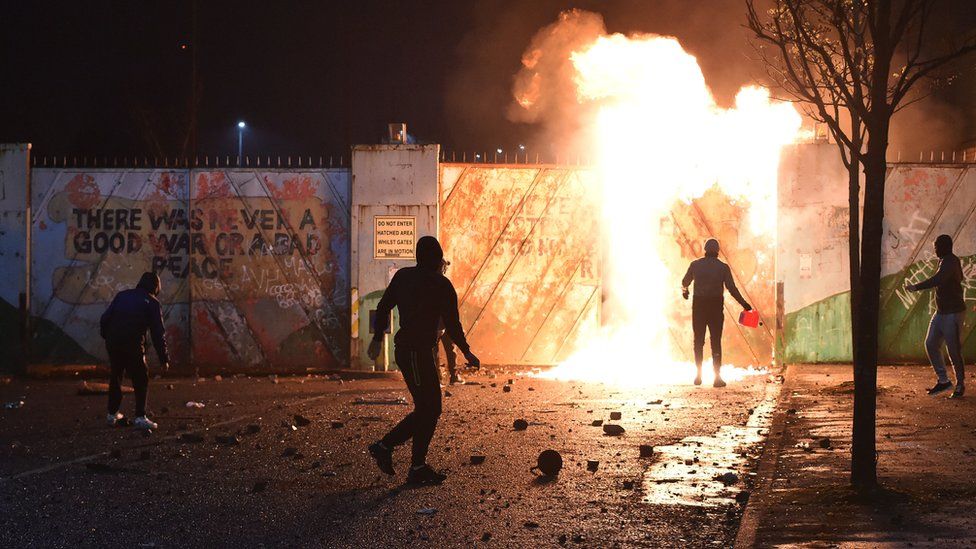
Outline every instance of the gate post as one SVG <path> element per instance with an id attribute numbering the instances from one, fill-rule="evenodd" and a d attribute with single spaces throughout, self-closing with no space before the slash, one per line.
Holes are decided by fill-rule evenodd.
<path id="1" fill-rule="evenodd" d="M 388 370 L 393 364 L 391 335 L 385 336 L 384 352 L 374 365 L 365 352 L 372 336 L 371 323 L 380 297 L 397 269 L 415 265 L 414 251 L 417 239 L 423 236 L 438 236 L 439 144 L 423 145 L 394 143 L 380 145 L 356 145 L 352 150 L 351 220 L 350 233 L 350 275 L 352 298 L 350 362 L 352 368 L 367 370 Z M 391 333 L 398 327 L 398 315 L 394 310 Z"/>
<path id="2" fill-rule="evenodd" d="M 12 362 L 0 361 L 4 365 L 22 368 L 27 366 L 30 335 L 30 234 L 31 226 L 30 155 L 31 145 L 26 143 L 14 144 L 0 144 L 0 259 L 0 316 L 10 315 L 17 318 L 5 319 L 8 326 L 19 326 L 20 333 L 10 338 L 17 342 L 7 356 Z"/>

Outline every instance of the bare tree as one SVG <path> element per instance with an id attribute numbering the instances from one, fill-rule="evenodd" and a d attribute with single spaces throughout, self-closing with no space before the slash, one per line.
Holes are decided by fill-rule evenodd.
<path id="1" fill-rule="evenodd" d="M 746 0 L 748 23 L 770 75 L 783 92 L 798 103 L 808 116 L 826 125 L 839 148 L 849 176 L 851 317 L 854 370 L 854 408 L 851 483 L 860 490 L 876 486 L 875 430 L 882 230 L 890 119 L 895 112 L 924 96 L 931 80 L 951 62 L 976 49 L 976 39 L 971 35 L 954 44 L 933 33 L 932 15 L 937 0 L 757 0 L 769 9 L 757 9 L 756 0 Z M 863 206 L 859 202 L 860 172 L 864 172 Z"/>

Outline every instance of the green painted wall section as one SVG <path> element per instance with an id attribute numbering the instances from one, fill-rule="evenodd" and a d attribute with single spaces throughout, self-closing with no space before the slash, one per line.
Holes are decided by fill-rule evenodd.
<path id="1" fill-rule="evenodd" d="M 784 330 L 784 361 L 788 363 L 804 362 L 811 363 L 850 362 L 852 354 L 850 333 L 851 327 L 850 304 L 850 292 L 844 292 L 812 304 L 786 315 Z"/>
<path id="2" fill-rule="evenodd" d="M 807 306 L 786 315 L 784 331 L 783 361 L 787 363 L 807 362 L 816 363 L 847 362 L 852 361 L 850 306 L 850 292 L 843 292 Z M 880 314 L 879 361 L 890 363 L 928 363 L 924 342 L 932 312 L 933 289 L 915 294 L 918 298 L 908 307 L 895 292 L 904 286 L 907 273 L 922 273 L 926 276 L 934 274 L 937 264 L 933 261 L 915 263 L 902 272 L 883 277 L 881 282 L 882 308 Z M 969 362 L 976 356 L 976 319 L 969 293 L 967 291 L 967 313 L 963 329 L 963 356 Z M 965 269 L 976 262 L 976 256 L 961 257 Z"/>

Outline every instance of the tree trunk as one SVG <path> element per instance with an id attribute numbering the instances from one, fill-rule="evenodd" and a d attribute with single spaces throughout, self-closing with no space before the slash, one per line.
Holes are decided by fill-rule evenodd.
<path id="1" fill-rule="evenodd" d="M 859 298 L 854 352 L 854 405 L 851 482 L 854 487 L 861 490 L 868 490 L 876 486 L 876 431 L 875 427 L 881 263 L 881 250 L 883 231 L 884 197 L 886 171 L 887 127 L 872 133 L 863 162 L 865 173 L 865 190 L 860 262 L 860 282 L 861 294 Z"/>
<path id="2" fill-rule="evenodd" d="M 861 133 L 861 123 L 859 117 L 852 112 L 852 125 L 851 134 L 853 138 L 854 145 L 849 152 L 848 174 L 849 178 L 849 278 L 851 294 L 850 310 L 851 316 L 851 327 L 852 359 L 856 356 L 859 312 L 861 290 L 860 278 L 860 182 L 862 141 L 858 137 Z"/>

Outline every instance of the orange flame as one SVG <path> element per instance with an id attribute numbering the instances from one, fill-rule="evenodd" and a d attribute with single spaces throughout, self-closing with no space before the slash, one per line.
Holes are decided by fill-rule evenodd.
<path id="1" fill-rule="evenodd" d="M 668 310 L 680 288 L 679 258 L 661 257 L 671 236 L 661 233 L 661 221 L 678 201 L 691 201 L 716 184 L 730 197 L 742 197 L 751 207 L 749 217 L 753 232 L 775 238 L 776 183 L 781 147 L 795 140 L 802 120 L 791 104 L 772 101 L 767 89 L 751 86 L 740 89 L 732 109 L 717 107 L 695 57 L 687 53 L 675 38 L 652 35 L 625 36 L 618 34 L 603 37 L 571 55 L 578 101 L 600 104 L 594 133 L 602 183 L 603 220 L 609 265 L 603 281 L 613 290 L 609 300 L 610 320 L 595 333 L 586 335 L 577 351 L 564 363 L 542 375 L 553 378 L 625 383 L 629 384 L 690 382 L 694 366 L 676 362 L 669 330 Z M 726 368 L 723 375 L 732 381 L 747 374 L 747 370 Z"/>

